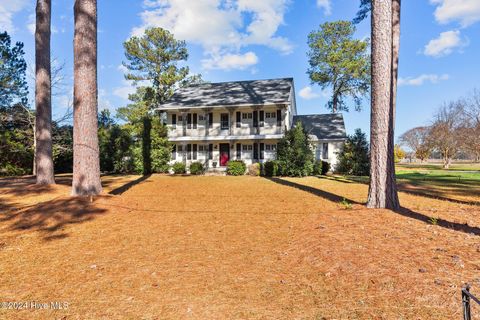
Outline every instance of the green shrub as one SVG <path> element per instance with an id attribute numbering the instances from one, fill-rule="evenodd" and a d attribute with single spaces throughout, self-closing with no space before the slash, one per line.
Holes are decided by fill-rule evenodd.
<path id="1" fill-rule="evenodd" d="M 277 145 L 277 157 L 281 172 L 279 174 L 283 176 L 295 176 L 297 177 L 308 176 L 312 174 L 314 165 L 314 155 L 312 150 L 308 132 L 302 126 L 301 122 L 297 122 L 294 127 L 286 132 L 284 138 L 280 139 Z"/>
<path id="2" fill-rule="evenodd" d="M 204 166 L 203 165 L 201 162 L 192 162 L 189 168 L 190 174 L 195 175 L 203 174 L 204 170 Z"/>
<path id="3" fill-rule="evenodd" d="M 259 176 L 261 173 L 261 167 L 260 163 L 254 163 L 248 166 L 248 174 L 252 176 Z"/>
<path id="4" fill-rule="evenodd" d="M 323 165 L 322 167 L 323 162 L 320 160 L 316 160 L 314 164 L 313 171 L 313 175 L 317 176 L 322 174 L 322 169 Z"/>
<path id="5" fill-rule="evenodd" d="M 175 162 L 172 167 L 174 174 L 185 174 L 186 172 L 186 165 L 182 162 Z"/>
<path id="6" fill-rule="evenodd" d="M 370 170 L 369 147 L 366 135 L 360 129 L 356 129 L 354 134 L 348 137 L 341 150 L 338 154 L 338 162 L 335 168 L 337 172 L 348 175 L 363 176 L 368 176 Z"/>
<path id="7" fill-rule="evenodd" d="M 227 174 L 230 175 L 237 176 L 244 175 L 246 171 L 246 165 L 243 161 L 239 160 L 232 160 L 234 161 L 229 161 L 227 164 Z"/>
<path id="8" fill-rule="evenodd" d="M 1 167 L 0 170 L 0 176 L 20 176 L 25 175 L 29 172 L 27 170 L 19 166 L 14 165 L 9 163 L 8 163 Z"/>
<path id="9" fill-rule="evenodd" d="M 268 161 L 264 163 L 264 175 L 268 177 L 272 177 L 276 176 L 281 175 L 280 169 L 281 167 L 279 162 L 277 161 Z"/>
<path id="10" fill-rule="evenodd" d="M 325 175 L 330 171 L 330 167 L 331 167 L 329 163 L 325 161 L 322 161 L 321 174 L 324 175 Z"/>

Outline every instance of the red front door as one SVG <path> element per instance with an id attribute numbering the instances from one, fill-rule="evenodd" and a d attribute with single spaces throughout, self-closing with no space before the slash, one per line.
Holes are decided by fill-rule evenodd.
<path id="1" fill-rule="evenodd" d="M 229 160 L 230 148 L 229 144 L 220 144 L 220 166 L 226 166 Z"/>

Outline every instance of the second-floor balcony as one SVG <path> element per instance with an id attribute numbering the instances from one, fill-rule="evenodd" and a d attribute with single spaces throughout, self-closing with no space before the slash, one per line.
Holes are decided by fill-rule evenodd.
<path id="1" fill-rule="evenodd" d="M 261 110 L 256 110 L 246 109 L 242 110 L 234 109 L 226 109 L 209 111 L 199 110 L 194 110 L 186 112 L 178 111 L 169 111 L 167 114 L 167 126 L 169 129 L 169 138 L 172 140 L 183 139 L 181 138 L 208 140 L 222 139 L 230 137 L 253 138 L 257 136 L 273 136 L 283 135 L 286 128 L 286 124 L 285 120 L 286 112 L 286 108 L 266 108 Z"/>

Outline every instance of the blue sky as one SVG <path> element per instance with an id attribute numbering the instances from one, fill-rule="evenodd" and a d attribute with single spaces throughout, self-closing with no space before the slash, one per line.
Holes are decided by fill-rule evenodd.
<path id="1" fill-rule="evenodd" d="M 308 67 L 306 42 L 308 33 L 325 21 L 348 20 L 353 18 L 357 10 L 359 0 L 163 0 L 98 0 L 99 30 L 99 108 L 107 108 L 113 111 L 127 103 L 126 97 L 133 88 L 124 80 L 121 65 L 124 58 L 122 43 L 133 34 L 139 34 L 148 26 L 159 26 L 173 31 L 177 38 L 187 40 L 190 56 L 188 63 L 193 73 L 201 73 L 205 80 L 213 82 L 220 81 L 292 77 L 295 81 L 298 112 L 303 114 L 324 113 L 328 94 L 315 85 L 311 84 L 306 73 Z M 412 127 L 428 124 L 434 111 L 444 102 L 469 93 L 475 88 L 480 88 L 480 64 L 477 59 L 480 48 L 480 0 L 412 0 L 403 2 L 400 65 L 400 84 L 398 96 L 397 123 L 396 136 Z M 72 99 L 73 49 L 73 0 L 53 0 L 53 20 L 52 55 L 65 65 L 65 85 L 54 97 L 54 117 L 62 114 Z M 34 59 L 34 0 L 0 0 L 0 28 L 11 33 L 14 41 L 23 41 L 25 45 L 27 62 L 32 63 Z M 365 100 L 363 111 L 345 114 L 347 130 L 350 134 L 357 127 L 369 132 L 369 102 Z M 369 21 L 358 26 L 357 38 L 369 37 Z"/>

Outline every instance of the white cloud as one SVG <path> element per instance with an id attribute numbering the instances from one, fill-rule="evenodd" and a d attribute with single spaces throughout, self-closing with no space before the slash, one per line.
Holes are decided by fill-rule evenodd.
<path id="1" fill-rule="evenodd" d="M 0 0 L 0 30 L 5 30 L 11 33 L 15 32 L 16 28 L 13 24 L 13 16 L 17 13 L 24 9 L 29 3 L 30 5 L 30 0 Z"/>
<path id="2" fill-rule="evenodd" d="M 332 13 L 332 11 L 331 0 L 317 0 L 317 5 L 319 8 L 323 8 L 325 15 L 331 15 Z"/>
<path id="3" fill-rule="evenodd" d="M 480 0 L 430 0 L 431 3 L 437 5 L 437 7 L 434 14 L 437 22 L 444 24 L 453 21 L 459 21 L 462 26 L 465 27 L 477 22 L 480 21 Z"/>
<path id="4" fill-rule="evenodd" d="M 328 91 L 324 90 L 323 90 L 320 92 L 314 92 L 311 86 L 306 86 L 299 91 L 299 96 L 302 98 L 306 100 L 310 100 L 322 97 L 329 97 L 329 95 Z"/>
<path id="5" fill-rule="evenodd" d="M 284 54 L 292 53 L 293 48 L 288 39 L 277 35 L 278 28 L 284 24 L 284 16 L 289 0 L 198 0 L 194 1 L 188 0 L 144 0 L 145 10 L 141 13 L 142 25 L 132 30 L 132 35 L 140 35 L 147 27 L 162 27 L 172 32 L 177 39 L 181 39 L 202 46 L 207 60 L 222 60 L 222 55 L 227 60 L 239 55 L 242 48 L 251 45 L 263 45 L 279 51 Z M 243 63 L 238 66 L 243 68 Z M 229 63 L 224 66 L 230 67 Z"/>
<path id="6" fill-rule="evenodd" d="M 113 94 L 125 100 L 128 100 L 129 95 L 135 93 L 135 87 L 131 85 L 128 81 L 124 80 L 123 82 L 124 84 L 123 86 L 115 88 L 113 91 Z"/>
<path id="7" fill-rule="evenodd" d="M 435 84 L 441 81 L 444 81 L 449 79 L 449 75 L 447 74 L 440 75 L 434 74 L 423 74 L 419 76 L 414 78 L 411 77 L 403 78 L 400 77 L 398 80 L 398 85 L 401 86 L 420 86 L 427 82 L 429 82 Z"/>
<path id="8" fill-rule="evenodd" d="M 244 54 L 231 54 L 219 55 L 211 57 L 212 58 L 202 60 L 202 67 L 208 70 L 210 69 L 233 70 L 231 69 L 243 70 L 254 65 L 258 63 L 258 58 L 256 54 L 250 51 Z"/>
<path id="9" fill-rule="evenodd" d="M 460 31 L 456 30 L 455 31 L 447 31 L 440 34 L 438 38 L 432 40 L 425 46 L 424 50 L 424 54 L 428 56 L 439 57 L 448 55 L 452 53 L 456 47 L 460 49 L 468 45 L 468 40 L 462 40 L 460 35 Z"/>

